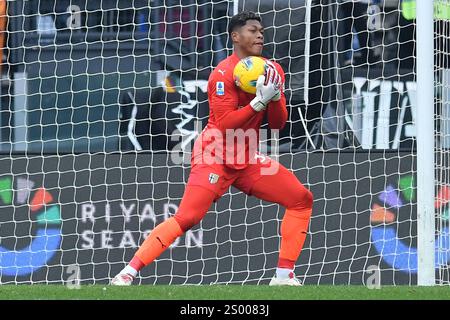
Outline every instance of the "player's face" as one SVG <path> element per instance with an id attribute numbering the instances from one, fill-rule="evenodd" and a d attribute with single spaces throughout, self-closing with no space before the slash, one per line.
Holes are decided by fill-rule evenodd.
<path id="1" fill-rule="evenodd" d="M 264 29 L 260 22 L 256 20 L 247 20 L 246 24 L 240 28 L 238 32 L 237 43 L 234 43 L 239 46 L 241 53 L 247 56 L 260 56 L 262 52 L 263 48 L 264 40 Z"/>

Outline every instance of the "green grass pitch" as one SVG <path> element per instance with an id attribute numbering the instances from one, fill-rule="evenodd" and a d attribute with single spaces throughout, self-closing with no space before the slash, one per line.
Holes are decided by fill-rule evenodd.
<path id="1" fill-rule="evenodd" d="M 450 288 L 446 286 L 425 287 L 409 286 L 383 286 L 379 289 L 369 289 L 363 286 L 316 286 L 306 285 L 302 287 L 270 287 L 266 285 L 243 285 L 213 285 L 209 286 L 175 285 L 168 286 L 162 285 L 146 285 L 126 287 L 114 287 L 106 285 L 83 285 L 78 289 L 71 289 L 62 285 L 0 285 L 0 300 L 18 299 L 23 300 L 57 300 L 61 299 L 68 300 L 76 299 L 89 300 L 123 300 L 127 299 L 140 300 L 250 300 L 418 300 L 443 300 L 450 300 Z"/>

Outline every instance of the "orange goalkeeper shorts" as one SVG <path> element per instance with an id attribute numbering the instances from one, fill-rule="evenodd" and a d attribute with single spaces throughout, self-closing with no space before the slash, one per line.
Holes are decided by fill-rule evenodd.
<path id="1" fill-rule="evenodd" d="M 187 184 L 187 186 L 200 186 L 212 191 L 216 194 L 215 202 L 227 191 L 230 186 L 233 186 L 245 193 L 251 195 L 252 186 L 262 177 L 266 175 L 276 175 L 281 164 L 267 156 L 260 153 L 257 153 L 255 157 L 255 161 L 244 168 L 239 170 L 230 168 L 223 164 L 194 164 L 191 170 Z"/>

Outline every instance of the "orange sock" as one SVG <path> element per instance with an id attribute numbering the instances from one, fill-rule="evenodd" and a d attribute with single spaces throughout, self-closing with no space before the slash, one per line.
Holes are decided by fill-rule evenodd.
<path id="1" fill-rule="evenodd" d="M 287 208 L 281 225 L 281 244 L 278 267 L 293 269 L 295 263 L 299 256 L 305 241 L 312 209 L 294 210 Z"/>
<path id="2" fill-rule="evenodd" d="M 177 238 L 183 234 L 183 232 L 176 220 L 172 217 L 157 226 L 150 234 L 140 247 L 135 255 L 146 265 L 150 264 L 152 262 L 168 248 Z"/>

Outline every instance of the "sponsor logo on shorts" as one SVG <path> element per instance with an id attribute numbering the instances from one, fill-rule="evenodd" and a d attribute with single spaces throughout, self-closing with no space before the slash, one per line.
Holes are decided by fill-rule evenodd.
<path id="1" fill-rule="evenodd" d="M 214 184 L 218 182 L 219 176 L 219 175 L 214 173 L 210 173 L 209 178 L 209 182 L 212 184 Z"/>

